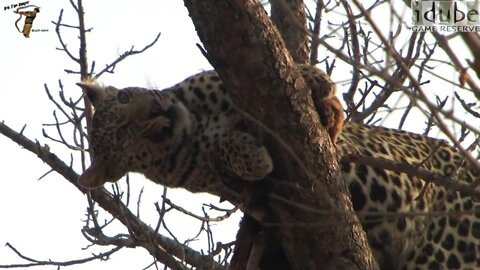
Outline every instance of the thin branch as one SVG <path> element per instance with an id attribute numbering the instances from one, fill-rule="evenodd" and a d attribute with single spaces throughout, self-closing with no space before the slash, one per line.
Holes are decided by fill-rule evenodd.
<path id="1" fill-rule="evenodd" d="M 76 57 L 67 49 L 67 45 L 63 40 L 61 35 L 60 32 L 61 21 L 63 16 L 63 9 L 61 9 L 57 22 L 52 21 L 52 22 L 56 27 L 55 26 L 55 31 L 57 35 L 59 41 L 62 47 L 62 49 L 56 48 L 59 50 L 63 50 L 74 62 L 79 63 L 80 63 L 80 59 Z"/>
<path id="2" fill-rule="evenodd" d="M 314 65 L 315 64 L 317 63 L 318 59 L 318 50 L 320 43 L 320 29 L 322 18 L 322 13 L 325 8 L 325 5 L 323 0 L 318 0 L 317 3 L 315 13 L 315 18 L 313 18 L 313 27 L 311 35 L 311 48 L 310 63 Z"/>
<path id="3" fill-rule="evenodd" d="M 115 236 L 111 237 L 105 235 L 100 228 L 88 228 L 86 227 L 82 229 L 82 233 L 86 239 L 95 244 L 104 246 L 113 245 L 119 247 L 124 247 L 133 248 L 138 246 L 134 239 L 130 237 L 130 235 L 123 234 L 119 234 Z"/>
<path id="4" fill-rule="evenodd" d="M 454 94 L 457 99 L 461 104 L 464 109 L 473 116 L 477 118 L 480 118 L 480 113 L 473 110 L 472 107 L 476 105 L 476 103 L 472 103 L 468 104 L 466 101 L 461 98 L 457 92 L 454 92 Z"/>
<path id="5" fill-rule="evenodd" d="M 112 73 L 117 64 L 124 60 L 129 56 L 131 56 L 137 54 L 142 53 L 154 45 L 159 39 L 162 33 L 158 33 L 154 40 L 149 44 L 144 47 L 143 49 L 139 50 L 133 50 L 133 45 L 132 48 L 128 51 L 127 51 L 122 54 L 115 60 L 111 63 L 109 64 L 102 70 L 93 77 L 94 79 L 98 79 L 102 74 L 106 72 L 108 73 Z"/>
<path id="6" fill-rule="evenodd" d="M 171 202 L 171 200 L 165 197 L 163 197 L 163 201 L 168 205 L 174 209 L 178 211 L 201 221 L 208 222 L 217 222 L 222 221 L 228 218 L 234 213 L 235 213 L 238 208 L 237 207 L 232 210 L 230 210 L 226 211 L 225 215 L 220 216 L 216 217 L 212 217 L 200 216 L 193 213 Z"/>
<path id="7" fill-rule="evenodd" d="M 6 245 L 10 249 L 21 258 L 27 261 L 32 262 L 27 264 L 18 264 L 0 265 L 0 268 L 22 268 L 38 266 L 45 266 L 49 265 L 61 267 L 59 266 L 70 266 L 75 265 L 82 264 L 96 260 L 108 260 L 110 256 L 121 249 L 123 247 L 116 247 L 109 251 L 100 253 L 87 258 L 74 260 L 64 261 L 54 261 L 49 259 L 47 260 L 37 260 L 27 256 L 18 251 L 17 249 L 7 242 Z"/>
<path id="8" fill-rule="evenodd" d="M 428 182 L 443 186 L 449 190 L 457 191 L 464 195 L 469 196 L 476 199 L 480 199 L 480 190 L 472 189 L 470 184 L 450 178 L 441 174 L 432 172 L 428 170 L 418 167 L 418 165 L 414 165 L 385 159 L 357 154 L 347 154 L 341 158 L 342 161 L 356 163 L 389 170 L 399 173 L 403 173 L 420 178 Z"/>
<path id="9" fill-rule="evenodd" d="M 466 71 L 466 69 L 461 63 L 453 49 L 450 46 L 446 37 L 437 32 L 432 32 L 432 34 L 435 38 L 439 44 L 439 45 L 445 52 L 449 57 L 450 58 L 457 69 L 459 71 L 462 73 L 463 79 L 470 87 L 477 98 L 480 99 L 480 88 Z"/>
<path id="10" fill-rule="evenodd" d="M 352 51 L 352 59 L 355 64 L 350 66 L 352 66 L 352 78 L 349 90 L 343 95 L 343 97 L 347 105 L 349 114 L 348 117 L 351 118 L 357 114 L 357 108 L 354 104 L 354 96 L 358 86 L 360 78 L 360 73 L 357 67 L 360 63 L 360 47 L 358 39 L 358 33 L 356 25 L 356 21 L 354 20 L 351 8 L 347 1 L 343 1 L 342 3 L 347 13 L 350 35 Z"/>
<path id="11" fill-rule="evenodd" d="M 263 222 L 261 226 L 268 227 L 309 227 L 326 228 L 330 226 L 335 226 L 334 221 L 330 217 L 343 214 L 343 213 L 333 209 L 326 210 L 314 208 L 310 206 L 298 203 L 294 201 L 279 195 L 273 193 L 269 194 L 270 203 L 279 203 L 290 207 L 296 211 L 303 211 L 307 213 L 313 213 L 319 216 L 324 216 L 323 220 L 312 222 L 299 222 L 285 223 Z M 478 210 L 473 209 L 471 210 L 457 210 L 435 211 L 428 211 L 424 212 L 418 211 L 399 211 L 395 212 L 387 211 L 382 212 L 365 210 L 355 211 L 355 213 L 365 224 L 369 224 L 369 222 L 377 223 L 381 221 L 396 219 L 418 217 L 460 217 L 478 214 Z M 357 220 L 349 224 L 358 224 Z M 364 220 L 367 218 L 368 216 L 368 220 Z"/>
<path id="12" fill-rule="evenodd" d="M 54 104 L 57 109 L 59 109 L 68 120 L 70 122 L 72 122 L 72 120 L 70 117 L 70 116 L 65 110 L 64 106 L 57 102 L 50 92 L 49 88 L 48 88 L 47 84 L 44 84 L 44 88 L 49 100 Z M 59 84 L 61 88 L 62 86 L 62 84 L 60 80 L 59 79 Z M 58 121 L 55 122 L 58 123 Z"/>

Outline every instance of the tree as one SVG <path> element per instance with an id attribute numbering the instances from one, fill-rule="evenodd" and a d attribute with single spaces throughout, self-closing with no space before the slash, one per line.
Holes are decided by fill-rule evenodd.
<path id="1" fill-rule="evenodd" d="M 474 78 L 470 77 L 462 63 L 450 48 L 449 37 L 438 34 L 413 33 L 409 36 L 402 32 L 404 20 L 395 11 L 394 4 L 377 1 L 365 9 L 356 0 L 351 7 L 347 2 L 331 3 L 316 2 L 315 15 L 307 14 L 302 1 L 271 1 L 272 22 L 258 1 L 192 1 L 185 2 L 205 49 L 205 54 L 230 89 L 235 89 L 233 97 L 237 105 L 249 115 L 255 115 L 255 122 L 249 127 L 268 139 L 267 144 L 278 166 L 269 180 L 248 190 L 249 204 L 244 205 L 245 217 L 240 229 L 239 238 L 232 263 L 233 269 L 243 269 L 248 264 L 262 264 L 266 269 L 273 268 L 271 257 L 280 258 L 285 269 L 316 269 L 320 268 L 345 269 L 372 269 L 376 267 L 357 218 L 353 213 L 346 188 L 342 181 L 333 149 L 315 112 L 309 90 L 293 63 L 318 62 L 319 44 L 328 49 L 324 61 L 330 74 L 343 67 L 351 68 L 351 74 L 345 75 L 351 84 L 344 97 L 349 118 L 354 121 L 374 124 L 389 116 L 393 117 L 403 104 L 392 102 L 399 94 L 407 97 L 398 128 L 403 127 L 411 112 L 417 109 L 425 113 L 426 133 L 435 125 L 464 153 L 467 160 L 478 163 L 461 143 L 479 135 L 477 127 L 458 120 L 458 116 L 445 108 L 448 96 L 438 96 L 436 105 L 422 88 L 429 82 L 422 79 L 435 61 L 436 46 L 429 43 L 434 40 L 446 52 L 460 75 L 459 84 L 467 83 L 471 88 L 456 94 L 456 102 L 464 108 L 468 117 L 478 118 L 474 104 L 464 101 L 461 96 L 469 91 L 478 98 L 480 94 Z M 88 222 L 83 234 L 95 245 L 114 245 L 113 251 L 93 257 L 100 259 L 123 247 L 143 247 L 159 262 L 173 269 L 185 269 L 184 263 L 199 269 L 221 269 L 223 264 L 212 259 L 216 252 L 204 255 L 157 232 L 168 207 L 180 208 L 165 198 L 162 205 L 157 205 L 160 220 L 156 229 L 147 225 L 127 206 L 128 196 L 118 188 L 111 194 L 105 188 L 89 192 Z M 50 99 L 67 120 L 55 119 L 60 141 L 72 150 L 79 150 L 82 169 L 87 163 L 85 121 L 88 132 L 92 111 L 87 99 L 67 100 L 62 95 L 59 103 L 49 94 Z M 80 48 L 79 57 L 68 50 L 61 36 L 62 12 L 56 22 L 58 35 L 63 51 L 80 66 L 79 73 L 81 79 L 92 76 L 99 77 L 106 72 L 113 72 L 116 65 L 128 56 L 146 50 L 158 40 L 159 36 L 141 51 L 129 50 L 102 70 L 94 73 L 94 64 L 89 65 L 86 51 L 88 30 L 84 24 L 82 1 L 74 5 L 79 17 Z M 0 132 L 36 155 L 81 191 L 87 192 L 76 184 L 78 173 L 39 143 L 35 143 L 1 123 Z M 98 221 L 97 204 L 125 226 L 129 234 L 110 237 L 104 234 L 104 224 Z M 369 14 L 390 7 L 392 30 L 388 38 Z M 321 23 L 334 18 L 332 13 L 342 13 L 339 26 L 332 22 L 326 34 L 320 35 Z M 64 123 L 72 126 L 74 133 L 74 146 L 64 138 L 66 127 Z M 459 140 L 449 129 L 445 118 L 460 128 Z M 326 215 L 314 210 L 322 210 L 331 220 L 331 226 L 321 226 Z M 264 222 L 273 226 L 259 225 L 257 213 L 266 215 Z M 218 245 L 215 251 L 225 250 L 229 254 L 231 246 Z M 464 40 L 475 39 L 479 35 L 461 34 Z M 269 132 L 258 128 L 258 121 L 270 128 Z M 478 49 L 474 42 L 466 42 L 471 51 Z M 334 54 L 340 63 L 327 59 Z M 198 217 L 208 224 L 209 217 Z M 85 111 L 77 108 L 85 102 Z M 312 26 L 307 32 L 307 18 Z M 311 54 L 307 44 L 311 40 Z M 45 133 L 46 138 L 56 140 Z M 364 89 L 358 88 L 362 81 Z"/>
<path id="2" fill-rule="evenodd" d="M 319 133 L 322 129 L 318 117 L 308 111 L 314 111 L 313 103 L 306 85 L 298 71 L 295 73 L 294 62 L 286 48 L 280 35 L 257 1 L 234 1 L 220 5 L 211 1 L 185 1 L 200 37 L 207 50 L 209 60 L 223 78 L 228 88 L 240 91 L 234 95 L 236 103 L 242 108 L 251 108 L 246 112 L 257 116 L 259 121 L 266 124 L 287 143 L 305 164 L 305 171 L 299 170 L 293 157 L 278 156 L 279 160 L 274 163 L 288 170 L 277 172 L 278 176 L 296 183 L 298 187 L 288 187 L 286 183 L 268 185 L 266 194 L 261 196 L 267 198 L 268 204 L 263 210 L 266 214 L 274 216 L 270 222 L 279 224 L 279 239 L 273 240 L 280 242 L 290 266 L 295 269 L 315 269 L 330 264 L 336 269 L 347 268 L 353 264 L 362 269 L 372 268 L 372 255 L 368 252 L 367 243 L 356 218 L 352 214 L 351 204 L 348 199 L 346 187 L 339 178 L 338 169 L 331 145 L 327 146 L 327 135 Z M 282 224 L 315 222 L 320 217 L 315 213 L 289 209 L 283 202 L 271 200 L 273 196 L 288 198 L 294 202 L 315 209 L 324 209 L 340 213 L 332 216 L 335 225 L 326 230 L 326 234 L 332 237 L 317 237 L 317 228 L 284 228 Z M 349 252 L 346 265 L 341 262 L 329 262 L 328 256 L 345 251 Z M 284 8 L 281 2 L 272 2 L 273 10 Z M 305 35 L 302 41 L 293 43 L 305 44 Z M 337 168 L 328 173 L 326 168 Z M 229 54 L 229 50 L 235 50 L 236 54 Z M 339 246 L 331 246 L 332 242 L 337 242 Z M 266 234 L 276 234 L 267 230 Z M 353 240 L 352 235 L 360 236 Z M 253 95 L 251 89 L 257 89 Z M 277 112 L 273 116 L 268 112 Z"/>

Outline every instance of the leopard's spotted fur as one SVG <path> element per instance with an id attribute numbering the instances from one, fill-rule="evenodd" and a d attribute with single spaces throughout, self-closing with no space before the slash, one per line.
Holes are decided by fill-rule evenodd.
<path id="1" fill-rule="evenodd" d="M 159 92 L 136 87 L 119 89 L 89 83 L 81 85 L 96 109 L 91 134 L 91 143 L 95 156 L 90 168 L 81 175 L 80 183 L 87 187 L 101 186 L 105 181 L 116 181 L 129 171 L 140 172 L 153 181 L 171 187 L 182 187 L 193 192 L 206 192 L 218 194 L 221 183 L 211 163 L 212 155 L 222 162 L 221 166 L 246 180 L 258 180 L 264 178 L 274 168 L 267 150 L 253 135 L 235 129 L 241 117 L 232 104 L 226 89 L 215 72 L 209 71 L 195 75 L 172 87 Z M 396 173 L 385 169 L 348 162 L 341 162 L 341 170 L 351 193 L 354 207 L 360 216 L 374 254 L 382 269 L 474 269 L 480 266 L 480 205 L 469 198 L 432 184 L 417 198 L 426 184 L 423 180 L 401 173 Z M 417 164 L 423 168 L 447 176 L 453 176 L 461 166 L 462 158 L 458 152 L 443 141 L 397 130 L 346 123 L 336 145 L 340 157 L 352 153 L 377 157 L 409 164 Z M 333 100 L 334 111 L 339 114 L 334 85 L 325 73 L 313 67 L 300 66 L 304 76 L 312 91 L 318 109 L 326 101 Z M 466 214 L 458 216 L 439 215 L 431 216 L 425 213 L 452 210 L 479 210 L 478 214 Z M 480 172 L 467 168 L 458 176 L 461 181 L 471 182 L 479 178 Z M 339 123 L 329 126 L 332 140 L 338 135 Z"/>

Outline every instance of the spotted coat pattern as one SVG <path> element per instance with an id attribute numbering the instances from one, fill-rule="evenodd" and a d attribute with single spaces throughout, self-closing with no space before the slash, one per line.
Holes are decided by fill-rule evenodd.
<path id="1" fill-rule="evenodd" d="M 213 71 L 206 71 L 190 77 L 178 84 L 162 91 L 133 87 L 122 89 L 101 86 L 94 83 L 79 83 L 95 108 L 90 141 L 95 157 L 91 165 L 78 180 L 81 185 L 91 188 L 101 186 L 107 181 L 114 182 L 130 171 L 143 173 L 150 180 L 169 187 L 182 187 L 193 192 L 207 192 L 218 195 L 222 184 L 212 163 L 218 161 L 223 168 L 248 181 L 260 180 L 273 170 L 273 164 L 267 150 L 257 138 L 236 128 L 242 117 L 236 110 L 217 74 Z M 422 179 L 402 173 L 397 173 L 377 167 L 342 161 L 340 165 L 343 176 L 349 188 L 354 207 L 361 219 L 375 257 L 382 269 L 475 269 L 480 267 L 480 204 L 467 197 L 432 184 L 427 186 Z M 332 139 L 338 138 L 336 144 L 339 157 L 353 153 L 415 165 L 441 175 L 450 176 L 469 183 L 480 177 L 480 172 L 462 167 L 463 161 L 461 155 L 444 141 L 397 130 L 346 123 L 340 136 L 341 120 L 328 128 Z M 322 111 L 322 102 L 332 101 L 334 114 L 343 116 L 335 95 L 335 85 L 322 71 L 310 66 L 300 66 L 303 75 L 312 92 L 317 111 Z M 327 122 L 323 113 L 319 113 L 323 123 Z M 455 210 L 459 215 L 447 215 Z"/>

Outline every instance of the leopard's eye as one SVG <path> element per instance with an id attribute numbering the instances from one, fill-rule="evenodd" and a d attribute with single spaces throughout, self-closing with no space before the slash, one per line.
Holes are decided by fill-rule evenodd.
<path id="1" fill-rule="evenodd" d="M 120 90 L 117 95 L 117 97 L 118 101 L 122 104 L 126 104 L 130 102 L 130 96 L 127 91 L 123 90 Z"/>

